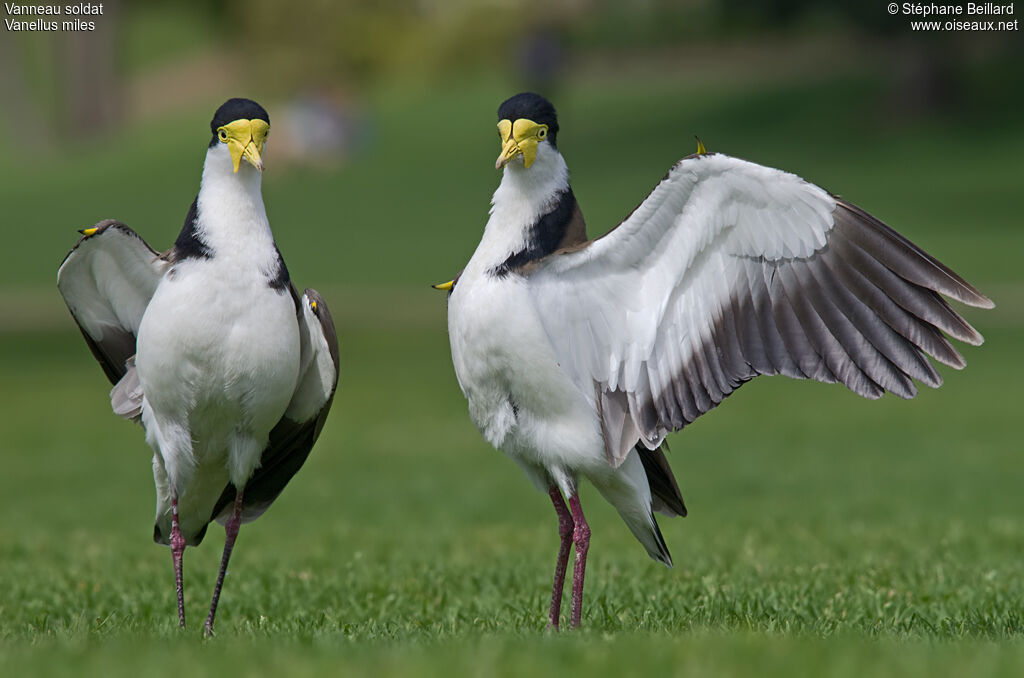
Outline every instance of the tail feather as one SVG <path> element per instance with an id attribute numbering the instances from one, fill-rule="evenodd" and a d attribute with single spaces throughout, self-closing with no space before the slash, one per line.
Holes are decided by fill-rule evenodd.
<path id="1" fill-rule="evenodd" d="M 652 558 L 658 560 L 671 568 L 673 565 L 673 561 L 666 543 L 661 532 L 658 524 L 653 513 L 651 513 L 650 517 L 654 535 L 657 543 L 658 549 L 657 553 L 648 549 L 648 551 Z"/>
<path id="2" fill-rule="evenodd" d="M 673 560 L 653 512 L 648 512 L 644 514 L 640 514 L 626 510 L 618 506 L 619 514 L 629 529 L 645 549 L 651 558 L 664 564 L 668 567 L 673 567 Z"/>
<path id="3" fill-rule="evenodd" d="M 665 541 L 653 513 L 653 509 L 666 502 L 652 493 L 656 485 L 660 493 L 669 497 L 667 506 L 674 510 L 669 515 L 685 515 L 685 510 L 676 490 L 673 495 L 662 487 L 675 487 L 670 472 L 657 467 L 657 461 L 660 450 L 652 452 L 637 447 L 638 454 L 628 454 L 621 465 L 615 469 L 609 469 L 609 474 L 589 477 L 591 481 L 607 501 L 614 506 L 630 531 L 644 547 L 651 558 L 672 567 L 672 559 Z M 642 461 L 645 453 L 652 456 L 659 472 L 653 473 L 647 466 L 647 460 Z M 653 483 L 648 479 L 653 475 L 657 482 Z M 662 455 L 662 464 L 667 468 Z"/>
<path id="4" fill-rule="evenodd" d="M 653 510 L 668 516 L 687 516 L 687 511 L 676 480 L 664 453 L 669 450 L 667 441 L 663 441 L 656 450 L 648 450 L 642 443 L 638 443 L 635 448 L 643 465 L 652 495 L 652 506 Z"/>

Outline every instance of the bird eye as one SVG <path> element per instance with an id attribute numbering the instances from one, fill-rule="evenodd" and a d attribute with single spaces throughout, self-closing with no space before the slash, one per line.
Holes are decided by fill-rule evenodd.
<path id="1" fill-rule="evenodd" d="M 219 138 L 221 142 L 226 142 L 228 138 L 228 135 L 225 129 L 221 128 L 223 129 L 218 130 L 218 138 Z"/>
<path id="2" fill-rule="evenodd" d="M 546 137 L 547 133 L 547 128 L 543 127 L 541 127 L 538 131 L 538 138 L 542 140 Z"/>

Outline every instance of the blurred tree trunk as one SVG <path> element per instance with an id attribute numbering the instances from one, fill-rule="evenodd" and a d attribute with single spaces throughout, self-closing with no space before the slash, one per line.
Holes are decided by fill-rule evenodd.
<path id="1" fill-rule="evenodd" d="M 895 109 L 906 115 L 914 117 L 944 111 L 956 107 L 960 102 L 960 88 L 951 56 L 954 52 L 950 41 L 941 36 L 928 36 L 908 35 L 897 38 L 891 51 L 896 58 L 893 73 L 893 90 L 891 95 Z"/>
<path id="2" fill-rule="evenodd" d="M 60 137 L 81 139 L 98 136 L 108 131 L 123 120 L 123 94 L 117 66 L 118 39 L 120 32 L 120 14 L 122 7 L 120 0 L 103 2 L 104 14 L 77 17 L 95 23 L 95 31 L 70 31 L 62 33 L 58 42 L 58 75 L 61 86 Z M 76 17 L 65 17 L 62 20 L 74 20 Z"/>
<path id="3" fill-rule="evenodd" d="M 25 68 L 19 44 L 9 36 L 0 41 L 0 90 L 3 94 L 2 108 L 6 119 L 4 121 L 8 128 L 16 132 L 8 137 L 10 142 L 26 148 L 44 148 L 50 146 L 52 141 L 48 124 L 27 85 Z"/>

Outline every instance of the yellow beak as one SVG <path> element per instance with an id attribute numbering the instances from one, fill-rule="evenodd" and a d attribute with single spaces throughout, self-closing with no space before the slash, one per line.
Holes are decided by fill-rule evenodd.
<path id="1" fill-rule="evenodd" d="M 433 285 L 432 284 L 432 288 L 441 291 L 449 291 L 453 288 L 454 284 L 454 280 L 446 282 Z"/>
<path id="2" fill-rule="evenodd" d="M 269 124 L 260 119 L 250 120 L 240 119 L 218 128 L 217 134 L 220 141 L 227 144 L 232 160 L 235 174 L 239 171 L 240 162 L 243 157 L 260 172 L 265 168 L 261 156 L 269 129 Z"/>
<path id="3" fill-rule="evenodd" d="M 544 124 L 539 124 L 524 118 L 520 118 L 513 122 L 507 119 L 502 120 L 497 124 L 502 144 L 502 150 L 497 159 L 495 165 L 496 169 L 500 169 L 520 155 L 523 157 L 524 167 L 529 168 L 536 158 L 538 142 L 546 138 L 548 126 Z"/>

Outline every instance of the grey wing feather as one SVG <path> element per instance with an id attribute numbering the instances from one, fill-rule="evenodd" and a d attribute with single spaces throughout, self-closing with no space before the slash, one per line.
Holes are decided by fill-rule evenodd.
<path id="1" fill-rule="evenodd" d="M 112 409 L 116 415 L 135 421 L 141 421 L 143 393 L 135 365 L 135 357 L 134 355 L 125 360 L 126 373 L 115 385 L 110 394 Z"/>
<path id="2" fill-rule="evenodd" d="M 58 272 L 58 288 L 89 347 L 109 380 L 115 386 L 111 393 L 111 401 L 114 411 L 121 416 L 137 419 L 141 411 L 141 394 L 132 359 L 135 353 L 136 337 L 143 314 L 169 264 L 128 226 L 115 220 L 105 220 L 96 224 L 94 233 L 83 235 L 65 258 Z"/>
<path id="3" fill-rule="evenodd" d="M 943 334 L 977 346 L 983 337 L 944 301 L 943 295 L 972 306 L 991 308 L 992 302 L 943 264 L 866 212 L 790 174 L 717 154 L 682 160 L 621 225 L 585 248 L 548 259 L 529 279 L 534 299 L 560 363 L 582 388 L 595 388 L 609 460 L 620 464 L 638 438 L 648 449 L 655 450 L 669 431 L 682 429 L 755 376 L 777 374 L 843 384 L 859 395 L 874 399 L 889 391 L 908 399 L 917 394 L 914 380 L 935 388 L 942 380 L 926 356 L 960 369 L 965 361 Z M 573 351 L 572 346 L 596 346 L 595 350 Z"/>
<path id="4" fill-rule="evenodd" d="M 739 286 L 713 324 L 709 336 L 684 358 L 667 389 L 631 398 L 631 411 L 649 440 L 660 439 L 667 430 L 679 430 L 714 407 L 746 380 L 761 374 L 780 374 L 830 383 L 838 381 L 863 397 L 876 398 L 888 391 L 907 399 L 917 395 L 914 379 L 935 388 L 942 379 L 925 355 L 960 369 L 964 359 L 941 334 L 946 333 L 969 344 L 979 345 L 983 338 L 940 297 L 943 293 L 975 306 L 988 307 L 992 303 L 947 268 L 902 238 L 888 237 L 892 230 L 850 204 L 837 200 L 834 229 L 830 232 L 827 246 L 810 257 L 781 260 L 751 259 L 742 263 L 745 285 Z M 725 384 L 712 376 L 712 371 L 726 376 Z"/>

